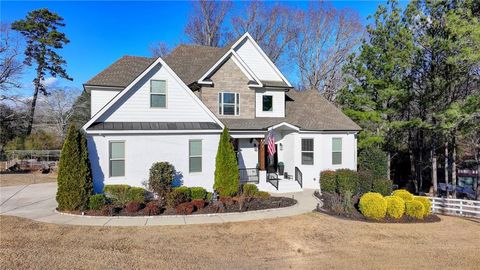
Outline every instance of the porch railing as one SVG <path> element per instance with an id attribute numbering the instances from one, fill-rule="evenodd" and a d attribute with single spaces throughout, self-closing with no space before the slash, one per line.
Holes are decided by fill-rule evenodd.
<path id="1" fill-rule="evenodd" d="M 266 181 L 273 185 L 278 191 L 279 188 L 279 179 L 277 174 L 275 173 L 267 173 L 267 176 Z"/>
<path id="2" fill-rule="evenodd" d="M 299 183 L 300 187 L 304 188 L 303 187 L 303 175 L 299 168 L 297 167 L 295 167 L 295 180 Z"/>
<path id="3" fill-rule="evenodd" d="M 253 183 L 258 184 L 259 182 L 259 172 L 258 168 L 239 168 L 239 173 L 240 183 Z"/>

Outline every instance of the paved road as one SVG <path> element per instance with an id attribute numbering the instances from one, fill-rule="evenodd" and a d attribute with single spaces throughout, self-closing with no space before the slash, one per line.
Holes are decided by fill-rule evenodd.
<path id="1" fill-rule="evenodd" d="M 47 183 L 43 184 L 35 184 L 18 186 L 0 187 L 0 215 L 9 215 L 32 219 L 37 221 L 60 224 L 103 226 L 144 226 L 169 225 L 202 224 L 232 222 L 265 219 L 298 215 L 304 213 L 311 212 L 319 202 L 313 195 L 314 190 L 307 190 L 297 193 L 293 193 L 281 194 L 282 196 L 293 197 L 299 202 L 294 206 L 285 208 L 237 213 L 230 213 L 203 215 L 177 216 L 135 217 L 91 217 L 66 215 L 55 212 L 56 204 L 55 196 L 56 192 L 56 183 Z"/>

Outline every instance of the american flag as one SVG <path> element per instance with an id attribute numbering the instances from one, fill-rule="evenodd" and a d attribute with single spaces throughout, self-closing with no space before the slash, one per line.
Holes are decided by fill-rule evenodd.
<path id="1" fill-rule="evenodd" d="M 273 156 L 274 155 L 276 151 L 275 146 L 275 140 L 273 130 L 271 130 L 268 134 L 268 139 L 267 137 L 268 145 L 268 154 L 269 156 Z"/>

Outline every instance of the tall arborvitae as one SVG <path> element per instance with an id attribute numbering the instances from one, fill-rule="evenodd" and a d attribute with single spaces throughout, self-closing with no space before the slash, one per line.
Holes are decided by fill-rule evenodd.
<path id="1" fill-rule="evenodd" d="M 230 136 L 228 131 L 226 127 L 225 127 L 221 135 L 217 152 L 216 159 L 215 177 L 214 188 L 222 196 L 230 196 L 234 195 L 238 192 L 239 184 L 239 174 L 237 161 L 233 146 L 230 140 Z"/>
<path id="2" fill-rule="evenodd" d="M 68 130 L 62 150 L 59 167 L 57 182 L 58 186 L 56 198 L 58 205 L 58 209 L 63 210 L 79 210 L 84 209 L 88 201 L 88 197 L 92 194 L 93 186 L 87 147 L 84 135 L 78 131 L 76 127 L 70 126 Z"/>

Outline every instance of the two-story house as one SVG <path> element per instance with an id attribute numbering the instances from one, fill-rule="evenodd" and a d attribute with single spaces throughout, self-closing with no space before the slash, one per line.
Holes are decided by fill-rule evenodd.
<path id="1" fill-rule="evenodd" d="M 96 191 L 101 191 L 104 184 L 127 184 L 140 187 L 149 177 L 149 169 L 154 162 L 167 161 L 174 165 L 177 171 L 176 183 L 188 186 L 201 186 L 211 191 L 214 183 L 215 160 L 220 134 L 225 125 L 229 130 L 237 153 L 241 181 L 256 183 L 260 189 L 272 192 L 283 192 L 298 191 L 304 188 L 318 188 L 320 170 L 344 168 L 356 169 L 356 134 L 361 128 L 314 90 L 297 92 L 247 32 L 234 43 L 222 48 L 191 45 L 180 45 L 164 58 L 151 58 L 124 56 L 84 84 L 85 89 L 91 93 L 91 119 L 83 128 L 87 134 L 90 158 Z M 285 165 L 283 174 L 279 173 L 279 164 Z M 268 142 L 276 149 L 268 151 Z"/>

